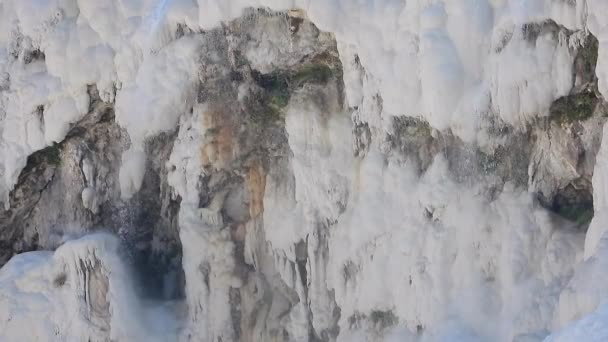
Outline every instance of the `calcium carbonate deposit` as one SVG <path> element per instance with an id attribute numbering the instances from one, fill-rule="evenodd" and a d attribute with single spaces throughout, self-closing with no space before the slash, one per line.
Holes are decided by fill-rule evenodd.
<path id="1" fill-rule="evenodd" d="M 277 342 L 588 341 L 608 341 L 608 137 L 608 33 L 608 0 L 0 0 L 0 341 L 127 341 Z"/>

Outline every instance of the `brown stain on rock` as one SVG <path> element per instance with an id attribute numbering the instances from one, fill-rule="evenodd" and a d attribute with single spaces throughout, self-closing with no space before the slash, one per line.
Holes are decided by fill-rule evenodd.
<path id="1" fill-rule="evenodd" d="M 249 165 L 245 179 L 247 188 L 249 193 L 249 209 L 251 218 L 255 218 L 263 212 L 264 208 L 263 202 L 266 183 L 266 173 L 261 165 L 258 161 L 254 161 Z"/>
<path id="2" fill-rule="evenodd" d="M 202 124 L 206 129 L 206 141 L 201 148 L 201 158 L 203 167 L 213 167 L 217 169 L 221 169 L 226 167 L 234 160 L 235 140 L 234 126 L 231 121 L 229 115 L 220 109 L 212 109 L 203 114 L 202 120 Z"/>

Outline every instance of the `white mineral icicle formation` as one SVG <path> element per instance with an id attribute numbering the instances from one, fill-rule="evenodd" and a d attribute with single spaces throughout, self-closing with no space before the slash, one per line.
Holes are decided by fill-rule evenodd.
<path id="1" fill-rule="evenodd" d="M 608 0 L 0 0 L 0 202 L 0 261 L 12 257 L 0 270 L 0 341 L 608 341 L 608 247 L 608 130 L 604 129 L 608 91 Z"/>

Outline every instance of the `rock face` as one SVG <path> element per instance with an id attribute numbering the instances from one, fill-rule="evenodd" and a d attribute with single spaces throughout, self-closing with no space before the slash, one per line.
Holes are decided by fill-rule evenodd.
<path id="1" fill-rule="evenodd" d="M 192 322 L 190 335 L 202 340 L 242 340 L 246 341 L 332 339 L 336 337 L 339 312 L 325 285 L 317 290 L 328 299 L 322 310 L 329 310 L 329 320 L 320 327 L 313 326 L 313 313 L 307 303 L 311 279 L 307 278 L 307 265 L 317 258 L 327 257 L 327 244 L 309 249 L 305 241 L 300 241 L 296 259 L 288 260 L 276 253 L 267 242 L 265 226 L 266 199 L 270 179 L 277 180 L 271 186 L 293 191 L 293 178 L 289 164 L 291 155 L 285 123 L 292 103 L 315 107 L 326 120 L 342 109 L 341 70 L 334 39 L 329 34 L 321 32 L 308 21 L 301 21 L 294 27 L 294 17 L 255 11 L 221 29 L 203 35 L 205 49 L 202 54 L 201 84 L 197 91 L 197 104 L 181 118 L 178 133 L 169 162 L 169 182 L 181 200 L 179 224 L 184 257 L 184 271 L 186 275 L 186 297 Z M 268 49 L 275 58 L 271 61 L 257 61 L 257 56 Z M 265 40 L 252 39 L 266 34 L 271 36 Z M 278 257 L 283 259 L 280 265 L 274 264 Z M 291 272 L 287 279 L 282 272 Z"/>
<path id="2" fill-rule="evenodd" d="M 98 230 L 110 231 L 123 237 L 131 246 L 132 260 L 138 269 L 151 269 L 150 275 L 156 279 L 146 279 L 146 289 L 157 292 L 163 289 L 163 281 L 183 282 L 183 277 L 177 270 L 180 263 L 180 245 L 177 230 L 176 203 L 170 199 L 164 162 L 171 150 L 172 138 L 160 137 L 149 143 L 149 153 L 159 157 L 155 160 L 150 160 L 144 182 L 145 190 L 129 201 L 121 201 L 118 179 L 121 152 L 128 141 L 121 129 L 114 121 L 113 105 L 100 100 L 95 87 L 89 87 L 90 100 L 89 113 L 71 128 L 65 140 L 30 156 L 27 165 L 10 197 L 11 208 L 3 212 L 2 229 L 4 248 L 2 252 L 4 263 L 14 254 L 32 250 L 54 250 L 65 241 Z M 172 279 L 162 277 L 167 271 Z M 177 291 L 170 296 L 180 296 Z"/>
<path id="3" fill-rule="evenodd" d="M 543 339 L 550 331 L 596 308 L 579 304 L 575 285 L 583 279 L 575 267 L 582 262 L 585 235 L 594 214 L 594 172 L 607 111 L 595 74 L 598 41 L 587 31 L 572 31 L 552 21 L 522 25 L 520 41 L 507 34 L 492 55 L 497 60 L 516 55 L 519 44 L 541 46 L 571 61 L 570 89 L 533 115 L 523 93 L 517 112 L 524 119 L 515 125 L 505 106 L 504 88 L 487 89 L 495 99 L 476 122 L 476 138 L 471 140 L 456 127 L 438 127 L 433 122 L 444 108 L 439 103 L 429 116 L 385 115 L 382 93 L 366 94 L 358 106 L 352 106 L 352 80 L 362 88 L 372 88 L 376 81 L 357 56 L 311 22 L 300 9 L 277 13 L 266 9 L 247 9 L 240 17 L 209 30 L 195 30 L 180 24 L 167 34 L 172 38 L 140 68 L 152 74 L 162 57 L 172 63 L 167 83 L 156 88 L 154 75 L 137 78 L 136 84 L 88 85 L 86 113 L 69 124 L 61 141 L 32 153 L 8 197 L 9 208 L 0 212 L 0 339 L 123 341 L 327 341 L 438 340 L 451 336 L 502 341 Z M 145 85 L 157 90 L 179 88 L 184 81 L 190 86 L 169 95 L 175 100 L 141 104 L 144 109 L 170 108 L 172 114 L 150 117 L 168 124 L 142 122 L 140 127 L 123 111 L 138 102 L 127 96 L 147 95 Z M 43 60 L 45 53 L 26 44 L 15 48 L 16 59 Z M 508 91 L 521 91 L 501 72 L 493 85 L 509 83 Z M 68 310 L 74 310 L 76 329 L 60 322 Z M 24 323 L 33 320 L 31 334 L 22 333 Z M 36 307 L 35 313 L 19 308 L 22 302 Z M 169 49 L 176 49 L 178 58 L 170 59 Z M 32 300 L 31 292 L 50 300 Z M 45 118 L 45 107 L 35 109 Z"/>

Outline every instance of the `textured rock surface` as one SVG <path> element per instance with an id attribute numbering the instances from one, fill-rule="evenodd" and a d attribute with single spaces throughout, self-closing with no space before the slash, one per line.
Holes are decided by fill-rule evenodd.
<path id="1" fill-rule="evenodd" d="M 155 341 L 386 341 L 399 340 L 541 340 L 554 330 L 596 309 L 605 280 L 597 275 L 605 260 L 594 255 L 583 261 L 587 229 L 598 235 L 596 171 L 602 166 L 602 131 L 608 112 L 595 71 L 599 41 L 578 23 L 552 18 L 495 31 L 488 54 L 489 82 L 483 91 L 458 94 L 452 90 L 459 79 L 482 73 L 474 64 L 486 57 L 464 58 L 458 72 L 439 75 L 421 60 L 421 97 L 403 109 L 392 75 L 384 75 L 370 51 L 362 51 L 364 63 L 354 47 L 315 26 L 302 10 L 246 9 L 238 18 L 203 30 L 186 23 L 168 24 L 138 52 L 111 40 L 116 60 L 141 53 L 137 68 L 114 70 L 124 82 L 102 78 L 87 84 L 87 107 L 61 127 L 51 140 L 26 144 L 27 162 L 8 196 L 8 208 L 0 213 L 0 280 L 0 339 Z M 438 43 L 447 37 L 444 8 L 429 8 L 422 16 L 420 58 L 442 66 L 455 66 L 431 56 L 450 56 Z M 13 40 L 11 63 L 37 66 L 55 51 L 20 30 Z M 55 101 L 26 113 L 42 123 L 53 118 Z M 473 98 L 471 106 L 456 109 L 462 120 L 446 116 L 457 96 Z M 14 102 L 14 83 L 0 78 L 0 101 Z M 515 77 L 499 67 L 518 57 L 524 65 Z M 60 317 L 73 308 L 77 329 L 61 323 Z M 89 18 L 104 6 L 76 8 Z M 19 334 L 27 321 L 34 321 L 30 335 Z M 36 307 L 36 311 L 20 310 L 20 302 Z M 90 19 L 101 37 L 103 24 Z M 599 289 L 584 282 L 595 276 Z M 452 7 L 446 6 L 450 19 L 458 16 Z M 403 97 L 411 101 L 412 85 Z M 8 167 L 0 173 L 9 178 Z"/>
<path id="2" fill-rule="evenodd" d="M 33 154 L 28 160 L 28 164 L 19 177 L 19 181 L 10 196 L 11 208 L 3 213 L 2 225 L 3 263 L 14 254 L 34 250 L 54 250 L 67 240 L 98 230 L 110 231 L 119 235 L 130 245 L 131 259 L 143 273 L 148 273 L 157 279 L 146 279 L 146 289 L 159 292 L 164 285 L 162 275 L 166 272 L 177 272 L 169 275 L 174 283 L 183 277 L 179 272 L 181 249 L 177 232 L 176 203 L 170 199 L 164 164 L 171 150 L 172 138 L 160 136 L 149 143 L 149 153 L 158 158 L 150 160 L 144 181 L 145 189 L 135 199 L 125 202 L 120 199 L 120 187 L 118 183 L 118 171 L 120 167 L 120 154 L 128 141 L 121 129 L 114 121 L 113 105 L 99 100 L 96 87 L 90 87 L 90 111 L 82 120 L 73 125 L 64 141 Z M 177 291 L 170 296 L 180 295 Z"/>

